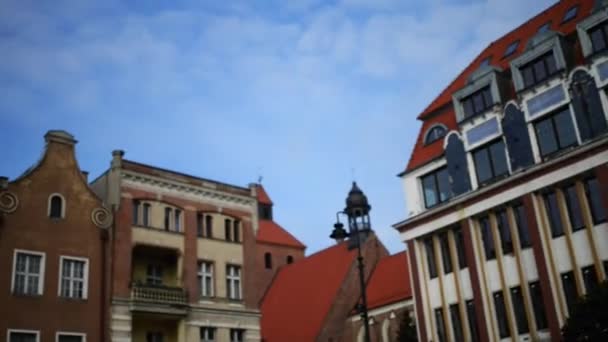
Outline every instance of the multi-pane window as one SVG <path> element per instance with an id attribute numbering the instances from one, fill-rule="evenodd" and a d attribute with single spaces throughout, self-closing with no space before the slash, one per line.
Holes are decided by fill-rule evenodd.
<path id="1" fill-rule="evenodd" d="M 63 198 L 58 195 L 52 195 L 50 199 L 49 210 L 49 217 L 52 218 L 62 218 L 63 216 Z"/>
<path id="2" fill-rule="evenodd" d="M 212 297 L 214 294 L 214 283 L 213 285 L 214 272 L 213 263 L 204 261 L 199 262 L 198 275 L 200 294 L 200 296 L 205 297 Z"/>
<path id="3" fill-rule="evenodd" d="M 493 294 L 495 309 L 496 317 L 498 325 L 499 335 L 501 339 L 504 338 L 509 337 L 510 333 L 508 325 L 506 308 L 502 291 L 498 291 Z"/>
<path id="4" fill-rule="evenodd" d="M 608 22 L 605 22 L 589 30 L 589 36 L 591 40 L 592 44 L 593 52 L 596 53 L 605 50 L 608 46 Z"/>
<path id="5" fill-rule="evenodd" d="M 227 287 L 226 285 L 227 291 L 227 295 L 229 299 L 240 300 L 241 298 L 241 267 L 234 265 L 227 265 L 226 279 Z"/>
<path id="6" fill-rule="evenodd" d="M 425 139 L 425 144 L 429 144 L 434 142 L 444 137 L 447 132 L 447 130 L 445 126 L 441 125 L 436 125 L 431 128 L 427 133 Z"/>
<path id="7" fill-rule="evenodd" d="M 39 336 L 37 332 L 23 331 L 11 331 L 9 330 L 8 342 L 37 342 Z"/>
<path id="8" fill-rule="evenodd" d="M 495 250 L 494 239 L 492 235 L 491 227 L 489 217 L 486 216 L 479 219 L 479 224 L 482 236 L 483 244 L 486 257 L 486 260 L 490 260 L 495 258 L 496 256 Z"/>
<path id="9" fill-rule="evenodd" d="M 179 232 L 181 231 L 181 210 L 177 209 L 175 209 L 174 212 L 174 231 Z"/>
<path id="10" fill-rule="evenodd" d="M 480 340 L 479 337 L 479 333 L 477 329 L 477 325 L 475 309 L 474 302 L 473 300 L 467 300 L 466 303 L 467 316 L 468 320 L 471 339 L 472 342 L 477 342 Z"/>
<path id="11" fill-rule="evenodd" d="M 80 259 L 65 257 L 61 256 L 61 264 L 60 295 L 63 297 L 81 299 L 86 298 L 86 291 L 88 272 L 87 266 L 89 262 L 85 259 Z"/>
<path id="12" fill-rule="evenodd" d="M 149 264 L 147 267 L 146 279 L 146 283 L 152 285 L 162 285 L 163 281 L 163 270 L 161 266 L 156 264 Z"/>
<path id="13" fill-rule="evenodd" d="M 426 208 L 430 208 L 449 199 L 451 195 L 449 176 L 447 169 L 445 167 L 426 175 L 421 178 Z"/>
<path id="14" fill-rule="evenodd" d="M 513 246 L 510 228 L 508 217 L 506 209 L 501 210 L 496 212 L 496 218 L 498 230 L 500 237 L 503 254 L 513 253 Z"/>
<path id="15" fill-rule="evenodd" d="M 552 51 L 537 58 L 521 67 L 520 70 L 523 80 L 524 88 L 528 88 L 533 86 L 547 79 L 556 74 L 558 70 L 556 65 L 556 61 Z"/>
<path id="16" fill-rule="evenodd" d="M 441 307 L 435 309 L 435 315 L 436 325 L 437 329 L 438 341 L 441 342 L 447 341 L 447 337 L 445 327 L 443 316 L 443 311 Z"/>
<path id="17" fill-rule="evenodd" d="M 228 219 L 225 219 L 225 237 L 226 241 L 233 241 L 232 238 L 232 220 Z"/>
<path id="18" fill-rule="evenodd" d="M 552 233 L 552 237 L 555 238 L 564 235 L 564 231 L 559 208 L 557 196 L 556 191 L 552 191 L 545 194 L 544 197 L 545 206 L 551 229 Z"/>
<path id="19" fill-rule="evenodd" d="M 457 341 L 464 341 L 464 338 L 462 328 L 460 313 L 458 306 L 458 304 L 453 304 L 449 306 L 450 315 L 452 324 L 453 334 L 453 338 Z"/>
<path id="20" fill-rule="evenodd" d="M 44 267 L 44 254 L 17 251 L 15 254 L 13 278 L 13 293 L 23 295 L 41 295 L 43 286 L 44 274 L 43 275 Z"/>
<path id="21" fill-rule="evenodd" d="M 242 329 L 230 329 L 230 342 L 243 342 L 244 340 L 244 330 Z"/>
<path id="22" fill-rule="evenodd" d="M 459 229 L 454 230 L 454 235 L 457 255 L 460 269 L 467 267 L 465 253 L 464 236 L 461 228 L 457 228 Z"/>
<path id="23" fill-rule="evenodd" d="M 159 332 L 147 332 L 146 335 L 146 342 L 162 342 L 164 341 L 164 337 L 163 333 Z"/>
<path id="24" fill-rule="evenodd" d="M 149 227 L 150 225 L 150 209 L 151 207 L 149 203 L 144 203 L 143 206 L 142 220 L 143 222 L 142 223 L 144 227 Z"/>
<path id="25" fill-rule="evenodd" d="M 475 150 L 472 154 L 473 156 L 478 181 L 480 185 L 486 184 L 497 178 L 508 174 L 508 167 L 506 159 L 505 148 L 504 142 L 501 139 Z"/>
<path id="26" fill-rule="evenodd" d="M 271 253 L 267 252 L 264 255 L 265 268 L 268 269 L 272 269 L 272 257 Z"/>
<path id="27" fill-rule="evenodd" d="M 429 273 L 431 279 L 437 277 L 437 269 L 435 259 L 435 255 L 433 245 L 433 241 L 432 237 L 430 237 L 426 239 L 425 238 L 424 243 Z"/>
<path id="28" fill-rule="evenodd" d="M 73 334 L 61 333 L 57 335 L 57 342 L 84 342 L 85 338 L 84 339 L 84 334 Z"/>
<path id="29" fill-rule="evenodd" d="M 590 207 L 593 221 L 596 225 L 606 221 L 607 217 L 606 209 L 604 207 L 602 203 L 600 186 L 599 185 L 597 178 L 590 178 L 585 180 L 584 184 L 586 197 Z"/>
<path id="30" fill-rule="evenodd" d="M 205 218 L 205 237 L 210 238 L 214 237 L 213 236 L 213 217 L 209 215 L 208 214 Z"/>
<path id="31" fill-rule="evenodd" d="M 489 85 L 467 97 L 462 100 L 463 109 L 465 118 L 471 117 L 482 113 L 486 111 L 492 107 L 494 103 Z"/>
<path id="32" fill-rule="evenodd" d="M 170 230 L 171 223 L 172 209 L 169 207 L 165 207 L 164 218 L 164 229 L 168 231 Z"/>
<path id="33" fill-rule="evenodd" d="M 575 184 L 571 184 L 563 189 L 568 214 L 570 222 L 573 232 L 585 228 L 585 224 L 582 216 L 582 212 L 580 204 L 578 198 Z"/>
<path id="34" fill-rule="evenodd" d="M 536 281 L 529 284 L 532 308 L 534 312 L 537 329 L 541 330 L 546 329 L 548 325 L 543 303 L 543 296 L 539 281 Z"/>
<path id="35" fill-rule="evenodd" d="M 452 263 L 449 245 L 447 232 L 444 232 L 439 235 L 439 240 L 444 271 L 445 274 L 452 272 Z"/>
<path id="36" fill-rule="evenodd" d="M 577 299 L 578 295 L 575 283 L 574 275 L 572 271 L 564 273 L 561 274 L 562 286 L 566 300 L 569 312 L 572 310 L 573 306 Z"/>
<path id="37" fill-rule="evenodd" d="M 577 144 L 577 138 L 570 111 L 567 108 L 534 123 L 534 126 L 541 156 L 545 157 L 549 156 L 561 150 Z"/>
<path id="38" fill-rule="evenodd" d="M 216 332 L 216 328 L 210 327 L 201 327 L 200 330 L 200 342 L 213 342 L 217 340 L 215 340 Z"/>
<path id="39" fill-rule="evenodd" d="M 527 222 L 527 218 L 523 204 L 518 204 L 513 207 L 513 211 L 514 215 L 520 242 L 521 248 L 526 248 L 531 246 L 528 226 Z"/>
<path id="40" fill-rule="evenodd" d="M 589 265 L 589 266 L 582 268 L 582 275 L 585 286 L 585 287 L 587 294 L 588 294 L 596 288 L 598 284 L 598 280 L 594 265 Z"/>
<path id="41" fill-rule="evenodd" d="M 520 334 L 529 333 L 529 327 L 525 310 L 524 300 L 522 291 L 519 285 L 516 287 L 511 288 L 510 293 L 511 291 L 511 296 L 515 317 L 517 325 L 518 333 Z"/>

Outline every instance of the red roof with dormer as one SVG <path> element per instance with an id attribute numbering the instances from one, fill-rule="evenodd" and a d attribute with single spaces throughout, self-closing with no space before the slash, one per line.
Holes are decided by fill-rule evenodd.
<path id="1" fill-rule="evenodd" d="M 271 220 L 265 220 L 261 219 L 259 222 L 259 230 L 257 234 L 256 241 L 258 242 L 279 245 L 297 248 L 301 249 L 305 249 L 307 247 L 287 231 L 275 222 Z"/>
<path id="2" fill-rule="evenodd" d="M 594 1 L 588 0 L 562 0 L 534 17 L 489 45 L 440 93 L 418 117 L 423 123 L 405 172 L 410 171 L 439 157 L 443 154 L 443 139 L 425 146 L 424 141 L 424 136 L 428 128 L 439 122 L 444 123 L 450 129 L 456 129 L 455 116 L 452 104 L 452 94 L 465 86 L 471 73 L 479 68 L 484 60 L 490 57 L 489 64 L 506 70 L 510 68 L 509 62 L 520 55 L 524 50 L 529 41 L 537 32 L 540 27 L 549 22 L 549 29 L 567 35 L 575 33 L 577 23 L 591 13 Z M 574 6 L 578 6 L 577 17 L 562 23 L 565 13 Z M 503 57 L 508 47 L 515 41 L 519 41 L 516 51 L 508 56 Z"/>
<path id="3" fill-rule="evenodd" d="M 367 287 L 367 300 L 368 308 L 372 309 L 412 298 L 413 294 L 409 278 L 409 269 L 406 252 L 405 251 L 380 259 L 374 270 Z"/>

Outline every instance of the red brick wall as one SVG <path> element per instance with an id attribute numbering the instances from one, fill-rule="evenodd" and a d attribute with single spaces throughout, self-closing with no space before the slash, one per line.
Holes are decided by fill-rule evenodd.
<path id="1" fill-rule="evenodd" d="M 256 243 L 255 260 L 255 275 L 252 286 L 254 299 L 254 303 L 260 303 L 265 293 L 279 269 L 287 264 L 286 260 L 289 255 L 293 257 L 294 262 L 303 258 L 304 256 L 304 249 L 258 242 Z M 272 257 L 272 269 L 265 268 L 265 253 L 270 253 Z"/>

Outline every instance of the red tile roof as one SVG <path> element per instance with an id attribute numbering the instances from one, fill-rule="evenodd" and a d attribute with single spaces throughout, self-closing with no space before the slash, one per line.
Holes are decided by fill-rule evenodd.
<path id="1" fill-rule="evenodd" d="M 271 220 L 259 220 L 259 230 L 256 239 L 257 242 L 267 243 L 280 245 L 298 248 L 303 249 L 307 247 L 297 239 L 286 230 L 279 225 L 275 222 Z"/>
<path id="2" fill-rule="evenodd" d="M 480 65 L 486 58 L 490 57 L 490 65 L 499 67 L 505 70 L 509 70 L 509 62 L 523 52 L 530 38 L 532 38 L 543 24 L 551 22 L 550 29 L 567 35 L 575 32 L 577 23 L 591 13 L 594 1 L 588 0 L 584 1 L 578 0 L 562 0 L 547 9 L 492 43 L 481 52 L 430 104 L 417 118 L 425 121 L 409 162 L 406 168 L 406 172 L 424 164 L 441 155 L 438 151 L 438 148 L 432 144 L 426 148 L 421 138 L 425 130 L 426 121 L 436 122 L 433 116 L 439 109 L 452 106 L 452 94 L 465 86 L 468 78 L 472 72 L 478 69 Z M 579 5 L 577 17 L 562 24 L 562 20 L 566 12 L 575 5 Z M 502 58 L 509 44 L 519 40 L 519 44 L 515 52 L 509 56 Z"/>
<path id="3" fill-rule="evenodd" d="M 262 313 L 261 324 L 263 339 L 268 342 L 309 342 L 315 340 L 342 284 L 357 255 L 356 249 L 348 250 L 347 241 L 323 250 L 282 268 L 278 273 L 263 300 L 261 309 Z"/>
<path id="4" fill-rule="evenodd" d="M 411 298 L 413 297 L 409 276 L 409 269 L 406 252 L 404 251 L 381 259 L 376 266 L 367 287 L 367 296 L 368 308 L 372 309 L 396 302 Z"/>
<path id="5" fill-rule="evenodd" d="M 273 203 L 262 185 L 261 184 L 257 184 L 256 188 L 257 198 L 259 203 L 265 204 L 272 205 Z"/>

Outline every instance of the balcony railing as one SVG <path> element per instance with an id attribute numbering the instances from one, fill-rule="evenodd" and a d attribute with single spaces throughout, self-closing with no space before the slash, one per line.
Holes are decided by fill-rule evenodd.
<path id="1" fill-rule="evenodd" d="M 187 305 L 187 294 L 185 290 L 179 287 L 173 287 L 158 285 L 151 285 L 139 283 L 133 283 L 132 285 L 131 296 L 134 301 L 163 304 L 172 305 Z"/>

